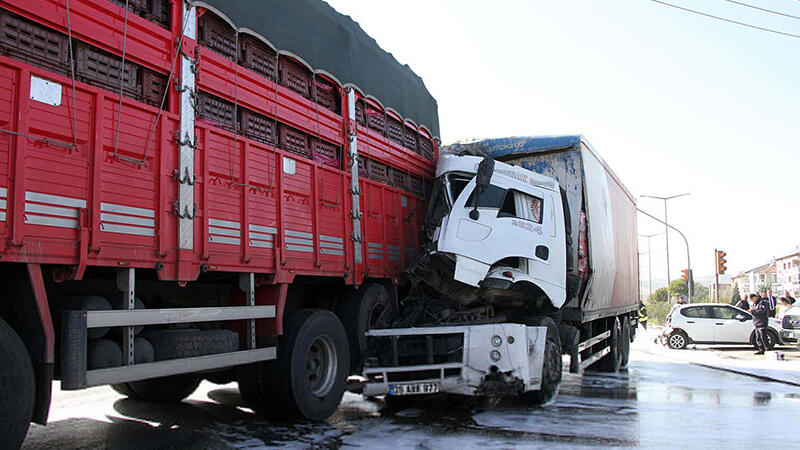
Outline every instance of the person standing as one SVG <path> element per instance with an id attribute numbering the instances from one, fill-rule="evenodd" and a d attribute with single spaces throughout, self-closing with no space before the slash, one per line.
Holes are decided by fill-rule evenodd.
<path id="1" fill-rule="evenodd" d="M 742 309 L 746 311 L 750 311 L 749 305 L 747 294 L 745 294 L 745 296 L 737 302 L 736 307 Z"/>
<path id="2" fill-rule="evenodd" d="M 784 296 L 787 300 L 790 305 L 794 305 L 795 301 L 794 297 L 791 295 L 789 291 L 785 291 Z"/>
<path id="3" fill-rule="evenodd" d="M 755 337 L 755 342 L 758 350 L 755 354 L 760 355 L 764 354 L 767 349 L 767 333 L 766 329 L 768 324 L 769 308 L 767 301 L 752 293 L 750 296 L 751 304 L 751 313 L 753 316 L 753 321 Z"/>
<path id="4" fill-rule="evenodd" d="M 778 304 L 776 308 L 776 316 L 778 319 L 782 319 L 785 314 L 786 314 L 787 310 L 791 307 L 788 301 L 785 297 L 781 297 L 778 302 Z"/>
<path id="5" fill-rule="evenodd" d="M 766 297 L 765 297 L 768 302 L 769 312 L 769 317 L 773 317 L 772 318 L 776 317 L 777 309 L 777 300 L 773 295 L 771 289 L 768 289 L 767 292 Z"/>

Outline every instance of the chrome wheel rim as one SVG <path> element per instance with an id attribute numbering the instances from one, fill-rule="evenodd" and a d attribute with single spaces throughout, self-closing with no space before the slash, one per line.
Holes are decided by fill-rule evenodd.
<path id="1" fill-rule="evenodd" d="M 685 342 L 683 337 L 679 335 L 674 335 L 672 336 L 671 336 L 669 341 L 671 346 L 674 348 L 681 348 L 684 346 L 684 342 Z"/>
<path id="2" fill-rule="evenodd" d="M 336 376 L 338 361 L 336 349 L 330 337 L 326 335 L 320 335 L 313 340 L 309 348 L 306 358 L 306 378 L 310 391 L 316 396 L 324 396 L 330 392 L 336 380 Z"/>

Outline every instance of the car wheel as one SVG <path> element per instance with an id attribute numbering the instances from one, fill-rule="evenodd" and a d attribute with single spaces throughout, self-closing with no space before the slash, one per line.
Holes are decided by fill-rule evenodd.
<path id="1" fill-rule="evenodd" d="M 672 349 L 685 349 L 688 344 L 688 336 L 683 331 L 679 330 L 675 330 L 668 336 L 667 340 L 668 346 Z"/>
<path id="2" fill-rule="evenodd" d="M 776 346 L 778 342 L 778 338 L 777 333 L 770 329 L 766 330 L 767 341 L 766 346 L 767 350 L 772 350 Z M 755 331 L 751 332 L 749 343 L 757 350 L 759 350 L 759 347 L 756 341 Z"/>
<path id="3" fill-rule="evenodd" d="M 776 332 L 772 330 L 767 330 L 766 334 L 767 338 L 767 350 L 771 350 L 777 345 L 778 341 L 778 337 Z"/>

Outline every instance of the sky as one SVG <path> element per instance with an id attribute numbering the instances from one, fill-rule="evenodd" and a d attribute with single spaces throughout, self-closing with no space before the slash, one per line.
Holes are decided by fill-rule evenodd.
<path id="1" fill-rule="evenodd" d="M 508 0 L 500 1 L 454 0 L 389 2 L 358 0 L 327 0 L 337 11 L 350 16 L 385 49 L 420 75 L 438 103 L 442 142 L 446 144 L 462 139 L 524 135 L 584 134 L 635 196 L 640 208 L 663 219 L 664 202 L 638 196 L 691 194 L 668 202 L 668 221 L 687 236 L 695 280 L 708 283 L 714 276 L 714 249 L 727 251 L 728 274 L 753 268 L 800 246 L 800 141 L 800 39 L 773 34 L 684 12 L 647 0 Z M 742 22 L 800 35 L 800 20 L 778 16 L 722 0 L 666 0 L 672 3 Z M 664 234 L 650 238 L 654 287 L 665 282 L 667 272 Z M 686 266 L 686 247 L 679 235 L 670 231 L 670 278 L 676 279 Z M 747 3 L 800 17 L 800 0 L 739 0 Z M 663 232 L 664 226 L 639 215 L 639 235 Z M 647 281 L 647 253 L 640 255 L 642 280 Z M 640 237 L 640 252 L 647 252 L 647 240 Z"/>

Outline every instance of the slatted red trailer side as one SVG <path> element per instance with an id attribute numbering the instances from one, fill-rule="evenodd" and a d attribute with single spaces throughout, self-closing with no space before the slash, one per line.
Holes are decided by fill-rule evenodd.
<path id="1" fill-rule="evenodd" d="M 0 240 L 0 255 L 6 280 L 25 275 L 27 292 L 2 300 L 7 311 L 23 311 L 16 320 L 13 313 L 2 314 L 26 345 L 36 368 L 37 394 L 35 420 L 46 420 L 52 369 L 57 362 L 65 389 L 108 383 L 126 383 L 199 370 L 221 370 L 241 364 L 281 358 L 279 341 L 290 309 L 319 308 L 335 312 L 344 326 L 354 358 L 359 349 L 358 334 L 372 317 L 358 312 L 366 302 L 390 310 L 402 273 L 421 245 L 420 226 L 426 210 L 426 186 L 432 178 L 439 141 L 428 124 L 417 123 L 358 87 L 358 80 L 339 80 L 324 67 L 312 67 L 298 54 L 271 45 L 269 37 L 239 26 L 213 5 L 172 0 L 0 0 Z M 178 323 L 210 322 L 234 331 L 232 347 L 212 363 L 206 354 L 185 355 L 184 370 L 152 357 L 138 363 L 133 325 Z M 120 328 L 121 361 L 101 367 L 92 364 L 92 338 L 85 335 L 100 323 Z M 88 303 L 91 296 L 122 299 L 120 308 L 104 315 Z M 70 309 L 84 311 L 82 326 L 64 319 Z M 133 308 L 140 297 L 151 310 L 146 317 Z M 320 2 L 306 1 L 296 8 L 328 8 Z M 314 418 L 321 413 L 295 410 L 296 415 Z M 81 297 L 75 309 L 66 306 L 75 296 Z"/>

